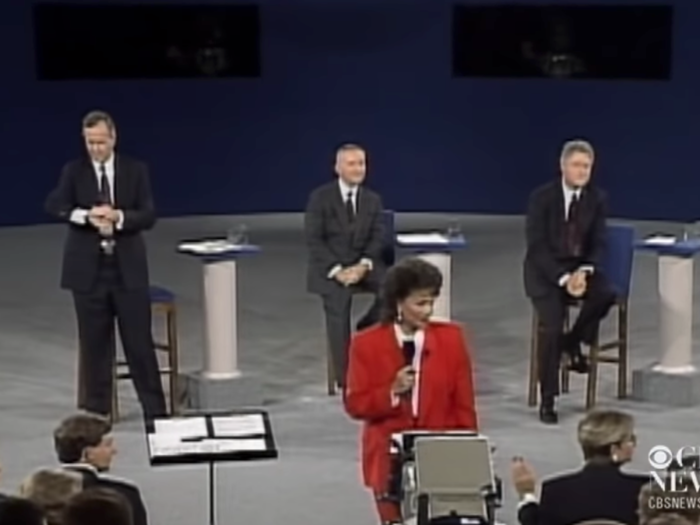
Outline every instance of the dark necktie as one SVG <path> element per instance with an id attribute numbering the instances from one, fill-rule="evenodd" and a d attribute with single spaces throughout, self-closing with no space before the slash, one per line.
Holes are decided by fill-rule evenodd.
<path id="1" fill-rule="evenodd" d="M 100 163 L 100 180 L 99 197 L 102 204 L 112 204 L 111 190 L 108 178 L 106 172 L 106 168 L 104 163 Z"/>
<path id="2" fill-rule="evenodd" d="M 355 218 L 355 208 L 353 202 L 353 193 L 351 190 L 347 195 L 345 202 L 345 206 L 349 222 L 354 222 Z"/>
<path id="3" fill-rule="evenodd" d="M 581 253 L 581 241 L 578 229 L 578 215 L 580 204 L 580 197 L 575 193 L 572 197 L 568 210 L 568 214 L 566 224 L 566 242 L 568 255 L 574 257 L 580 257 Z"/>

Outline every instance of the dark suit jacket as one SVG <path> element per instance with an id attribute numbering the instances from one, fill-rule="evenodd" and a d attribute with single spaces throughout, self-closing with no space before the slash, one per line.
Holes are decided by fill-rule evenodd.
<path id="1" fill-rule="evenodd" d="M 100 246 L 101 238 L 96 229 L 90 224 L 80 225 L 70 222 L 71 213 L 75 208 L 89 209 L 97 204 L 99 187 L 98 180 L 90 160 L 86 158 L 69 162 L 63 169 L 58 185 L 49 195 L 46 201 L 46 209 L 52 215 L 68 223 L 68 234 L 65 242 L 61 286 L 66 289 L 82 292 L 89 292 L 96 279 L 101 250 Z M 147 165 L 139 161 L 119 155 L 115 157 L 114 196 L 114 207 L 124 213 L 123 229 L 115 232 L 115 252 L 124 285 L 131 289 L 149 286 L 146 248 L 141 232 L 152 227 L 156 220 Z"/>
<path id="2" fill-rule="evenodd" d="M 580 198 L 578 227 L 582 240 L 582 257 L 573 259 L 567 255 L 565 230 L 566 220 L 564 194 L 561 179 L 557 179 L 536 189 L 530 196 L 526 220 L 526 237 L 527 249 L 524 264 L 524 280 L 526 292 L 529 297 L 541 297 L 551 292 L 562 276 L 582 265 L 589 265 L 597 269 L 605 252 L 606 238 L 607 198 L 603 191 L 590 185 L 583 188 Z"/>
<path id="3" fill-rule="evenodd" d="M 328 278 L 328 274 L 335 265 L 347 266 L 357 264 L 361 259 L 366 258 L 372 260 L 373 268 L 366 278 L 378 286 L 384 271 L 382 260 L 382 251 L 384 243 L 384 230 L 382 218 L 383 205 L 379 195 L 368 188 L 360 187 L 357 196 L 355 221 L 351 224 L 348 219 L 343 197 L 337 179 L 314 190 L 309 199 L 305 214 L 305 230 L 309 254 L 307 286 L 309 292 L 322 295 L 331 292 L 337 284 Z"/>
<path id="4" fill-rule="evenodd" d="M 77 464 L 73 465 L 64 465 L 64 468 L 79 473 L 83 479 L 83 489 L 94 487 L 107 488 L 119 493 L 128 501 L 132 510 L 133 521 L 133 525 L 148 525 L 148 520 L 146 508 L 139 489 L 137 486 L 126 480 L 99 473 L 90 465 Z"/>
<path id="5" fill-rule="evenodd" d="M 647 475 L 623 473 L 617 466 L 610 464 L 588 464 L 579 471 L 555 477 L 543 482 L 539 504 L 530 502 L 519 509 L 518 516 L 521 525 L 573 525 L 583 521 L 599 519 L 612 520 L 631 525 L 637 525 L 639 521 L 638 511 L 638 498 L 643 485 L 650 483 Z"/>

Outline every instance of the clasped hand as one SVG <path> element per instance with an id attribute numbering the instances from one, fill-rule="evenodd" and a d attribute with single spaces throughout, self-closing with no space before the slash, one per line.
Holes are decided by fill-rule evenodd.
<path id="1" fill-rule="evenodd" d="M 356 284 L 363 279 L 366 274 L 368 270 L 367 265 L 359 264 L 354 266 L 348 267 L 341 270 L 335 275 L 336 280 L 345 286 L 348 286 Z"/>
<path id="2" fill-rule="evenodd" d="M 569 279 L 566 284 L 566 289 L 569 294 L 573 297 L 578 298 L 582 297 L 585 293 L 587 288 L 587 273 L 579 270 L 573 273 Z"/>
<path id="3" fill-rule="evenodd" d="M 108 236 L 113 234 L 114 226 L 119 219 L 119 215 L 118 211 L 108 205 L 99 205 L 91 208 L 88 214 L 88 220 L 100 233 L 102 235 Z"/>

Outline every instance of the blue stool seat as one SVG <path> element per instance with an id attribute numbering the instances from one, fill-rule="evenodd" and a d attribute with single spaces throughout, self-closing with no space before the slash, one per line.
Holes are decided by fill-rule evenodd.
<path id="1" fill-rule="evenodd" d="M 175 294 L 171 291 L 165 288 L 157 286 L 150 286 L 150 297 L 151 303 L 175 303 Z"/>

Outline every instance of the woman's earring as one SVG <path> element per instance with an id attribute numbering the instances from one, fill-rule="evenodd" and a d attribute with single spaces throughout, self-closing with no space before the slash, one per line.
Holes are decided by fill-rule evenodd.
<path id="1" fill-rule="evenodd" d="M 613 453 L 612 458 L 613 463 L 618 463 L 619 459 L 620 458 L 616 455 L 618 454 L 614 454 Z"/>
<path id="2" fill-rule="evenodd" d="M 399 323 L 401 323 L 403 319 L 403 315 L 401 310 L 399 307 L 397 310 L 396 322 Z"/>

